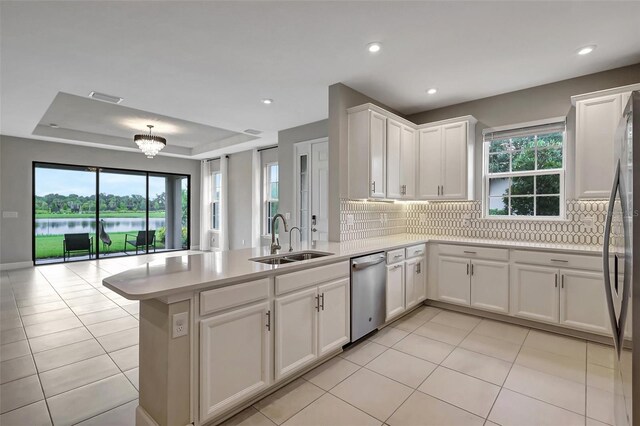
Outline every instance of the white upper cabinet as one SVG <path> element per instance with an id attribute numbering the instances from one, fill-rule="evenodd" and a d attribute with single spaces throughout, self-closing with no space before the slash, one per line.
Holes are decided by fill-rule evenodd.
<path id="1" fill-rule="evenodd" d="M 614 138 L 617 127 L 622 117 L 622 113 L 631 91 L 640 89 L 640 85 L 632 85 L 588 94 L 573 96 L 572 101 L 576 108 L 576 118 L 575 151 L 576 155 L 575 194 L 577 198 L 588 199 L 608 198 L 612 187 L 614 167 Z"/>
<path id="2" fill-rule="evenodd" d="M 348 127 L 349 175 L 348 179 L 349 187 L 349 197 L 353 199 L 386 198 L 386 159 L 387 119 L 384 115 L 368 109 L 348 114 Z"/>
<path id="3" fill-rule="evenodd" d="M 419 131 L 418 189 L 417 199 L 428 200 L 472 200 L 474 196 L 473 180 L 475 127 L 476 120 L 469 116 L 458 119 L 447 120 L 438 124 L 431 124 Z"/>
<path id="4" fill-rule="evenodd" d="M 350 199 L 473 200 L 473 159 L 476 118 L 468 116 L 418 126 L 371 103 L 348 109 L 348 191 Z"/>
<path id="5" fill-rule="evenodd" d="M 388 119 L 387 124 L 387 198 L 394 199 L 415 199 L 416 144 L 415 135 L 415 130 L 394 120 Z"/>
<path id="6" fill-rule="evenodd" d="M 425 128 L 419 131 L 419 141 L 418 146 L 419 150 L 418 183 L 418 199 L 436 199 L 440 196 L 442 156 L 442 127 Z"/>

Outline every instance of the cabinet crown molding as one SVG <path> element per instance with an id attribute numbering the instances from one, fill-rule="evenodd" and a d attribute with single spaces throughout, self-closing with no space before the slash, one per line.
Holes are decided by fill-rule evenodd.
<path id="1" fill-rule="evenodd" d="M 578 101 L 580 101 L 595 98 L 603 96 L 612 95 L 640 90 L 640 83 L 634 84 L 612 88 L 598 91 L 591 92 L 583 94 L 573 95 L 571 98 L 571 102 L 574 107 Z"/>
<path id="2" fill-rule="evenodd" d="M 478 120 L 474 116 L 470 115 L 462 116 L 418 125 L 402 117 L 388 111 L 372 103 L 367 103 L 346 109 L 348 114 L 354 113 L 366 110 L 370 110 L 384 115 L 388 118 L 410 127 L 415 130 L 453 123 L 464 121 L 468 121 L 471 124 L 476 124 Z"/>

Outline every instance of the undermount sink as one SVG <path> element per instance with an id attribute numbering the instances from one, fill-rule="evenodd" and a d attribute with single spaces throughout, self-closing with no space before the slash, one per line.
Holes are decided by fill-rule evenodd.
<path id="1" fill-rule="evenodd" d="M 295 252 L 288 254 L 281 254 L 262 257 L 249 259 L 250 260 L 256 262 L 273 265 L 278 265 L 287 264 L 299 261 L 309 260 L 321 257 L 332 255 L 333 253 L 314 251 L 302 251 L 300 252 Z"/>

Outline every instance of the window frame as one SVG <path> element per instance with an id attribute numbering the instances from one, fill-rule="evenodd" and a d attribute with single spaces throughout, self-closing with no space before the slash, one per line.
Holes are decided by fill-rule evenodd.
<path id="1" fill-rule="evenodd" d="M 566 202 L 567 138 L 566 121 L 564 117 L 528 123 L 524 123 L 492 129 L 483 130 L 482 169 L 482 219 L 488 220 L 509 221 L 548 221 L 561 222 L 566 221 Z M 489 164 L 491 140 L 486 141 L 486 134 L 504 131 L 519 131 L 526 132 L 526 128 L 531 128 L 562 123 L 566 128 L 561 132 L 562 136 L 562 168 L 548 169 L 537 169 L 538 155 L 538 145 L 535 146 L 535 170 L 489 173 Z M 548 195 L 536 195 L 534 182 L 534 194 L 513 196 L 509 193 L 509 214 L 511 209 L 511 199 L 521 197 L 532 197 L 534 202 L 534 215 L 489 215 L 490 197 L 489 187 L 491 179 L 537 176 L 546 176 L 550 175 L 559 175 L 559 216 L 536 216 L 537 199 Z M 551 132 L 532 131 L 528 136 L 553 133 Z M 514 157 L 510 156 L 510 169 Z M 556 196 L 554 193 L 548 196 Z"/>
<path id="2" fill-rule="evenodd" d="M 279 204 L 279 163 L 276 161 L 264 163 L 262 178 L 262 200 L 261 204 L 262 212 L 262 234 L 266 236 L 271 235 L 271 222 L 272 218 L 271 213 L 271 204 L 275 202 Z M 278 167 L 278 181 L 276 182 L 278 186 L 278 198 L 275 199 L 270 196 L 270 187 L 272 182 L 270 178 L 270 171 L 273 166 Z"/>
<path id="3" fill-rule="evenodd" d="M 212 174 L 212 188 L 211 217 L 211 229 L 215 231 L 219 231 L 221 223 L 220 210 L 220 197 L 216 195 L 221 191 L 222 183 L 222 175 L 220 171 L 214 171 Z M 220 178 L 220 185 L 219 188 L 216 184 L 216 178 L 218 175 Z M 216 215 L 216 207 L 218 212 Z M 216 224 L 216 219 L 217 221 L 217 227 Z"/>

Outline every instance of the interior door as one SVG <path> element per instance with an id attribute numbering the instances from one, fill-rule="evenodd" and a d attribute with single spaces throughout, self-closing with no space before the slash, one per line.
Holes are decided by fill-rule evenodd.
<path id="1" fill-rule="evenodd" d="M 311 148 L 312 168 L 311 193 L 311 237 L 313 241 L 328 241 L 328 176 L 329 170 L 328 147 L 328 142 L 314 143 Z"/>

